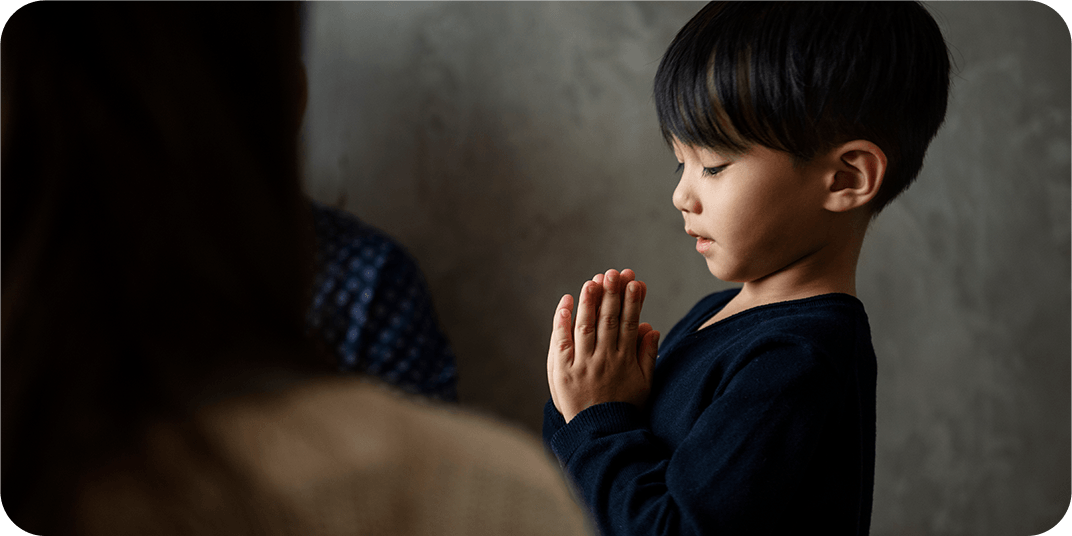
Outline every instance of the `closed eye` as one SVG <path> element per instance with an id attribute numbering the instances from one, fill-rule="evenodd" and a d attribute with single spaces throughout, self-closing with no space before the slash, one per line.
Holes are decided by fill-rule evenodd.
<path id="1" fill-rule="evenodd" d="M 714 167 L 707 167 L 703 168 L 703 175 L 708 176 L 713 176 L 719 173 L 725 169 L 728 165 L 728 164 L 720 166 Z M 679 174 L 682 172 L 684 165 L 683 163 L 679 163 L 675 171 L 675 174 Z"/>
<path id="2" fill-rule="evenodd" d="M 711 167 L 707 167 L 703 168 L 703 174 L 707 176 L 713 176 L 719 173 L 725 169 L 728 165 L 721 165 L 723 166 Z"/>

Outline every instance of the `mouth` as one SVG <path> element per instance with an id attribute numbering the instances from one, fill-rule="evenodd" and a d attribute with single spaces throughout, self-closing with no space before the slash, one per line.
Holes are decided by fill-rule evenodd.
<path id="1" fill-rule="evenodd" d="M 704 254 L 711 246 L 714 242 L 713 240 L 698 234 L 690 229 L 686 229 L 686 233 L 691 236 L 697 239 L 696 248 L 697 252 Z"/>

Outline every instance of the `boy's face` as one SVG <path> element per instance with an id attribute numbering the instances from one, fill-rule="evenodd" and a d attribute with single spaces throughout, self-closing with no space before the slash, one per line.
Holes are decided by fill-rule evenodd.
<path id="1" fill-rule="evenodd" d="M 673 194 L 673 205 L 683 213 L 686 233 L 697 238 L 696 249 L 705 259 L 712 274 L 723 281 L 752 282 L 807 266 L 809 257 L 826 245 L 828 219 L 824 217 L 822 177 L 818 166 L 807 164 L 795 166 L 789 154 L 757 145 L 742 155 L 724 155 L 705 148 L 685 145 L 675 138 L 673 143 L 675 154 L 683 166 L 679 183 Z"/>

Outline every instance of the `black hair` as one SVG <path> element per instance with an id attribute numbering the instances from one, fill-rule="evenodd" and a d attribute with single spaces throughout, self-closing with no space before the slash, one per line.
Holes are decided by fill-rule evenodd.
<path id="1" fill-rule="evenodd" d="M 303 91 L 296 3 L 72 3 L 30 3 L 13 14 L 3 31 L 2 233 L 2 493 L 6 512 L 22 527 L 34 533 L 73 533 L 72 512 L 82 477 L 128 451 L 149 423 L 186 417 L 198 406 L 235 389 L 256 389 L 252 371 L 268 369 L 303 375 L 330 371 L 306 337 L 304 317 L 314 274 L 314 242 L 310 209 L 301 191 L 297 150 Z"/>
<path id="2" fill-rule="evenodd" d="M 938 26 L 923 6 L 916 2 L 710 2 L 681 29 L 662 58 L 655 77 L 654 98 L 661 131 L 668 145 L 675 136 L 680 142 L 734 154 L 745 153 L 754 143 L 789 153 L 798 164 L 849 140 L 862 139 L 875 143 L 887 156 L 887 168 L 882 186 L 870 206 L 874 215 L 909 186 L 918 174 L 927 148 L 943 121 L 946 113 L 950 66 L 949 53 Z"/>

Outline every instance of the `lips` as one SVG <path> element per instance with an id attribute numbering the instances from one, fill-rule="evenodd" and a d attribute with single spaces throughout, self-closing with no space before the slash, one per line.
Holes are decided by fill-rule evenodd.
<path id="1" fill-rule="evenodd" d="M 687 228 L 686 227 L 685 231 L 688 235 L 698 239 L 701 239 L 711 241 L 711 239 Z"/>
<path id="2" fill-rule="evenodd" d="M 700 235 L 689 229 L 686 229 L 686 233 L 690 236 L 697 238 L 696 249 L 699 253 L 703 254 L 710 248 L 714 241 L 701 235 Z"/>

